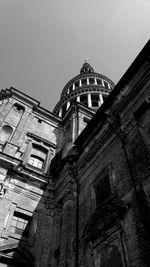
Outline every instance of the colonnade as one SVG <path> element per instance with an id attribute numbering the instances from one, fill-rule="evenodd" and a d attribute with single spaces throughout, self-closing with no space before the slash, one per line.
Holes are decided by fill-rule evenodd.
<path id="1" fill-rule="evenodd" d="M 92 99 L 91 95 L 97 95 L 99 96 L 97 104 L 97 107 L 100 107 L 103 103 L 104 102 L 103 98 L 103 94 L 101 93 L 93 93 L 95 94 L 91 93 L 86 93 L 88 94 L 84 94 L 82 95 L 87 95 L 87 100 L 88 106 L 89 108 L 96 107 L 94 104 L 94 107 L 92 103 Z M 67 101 L 66 110 L 68 110 L 70 106 L 72 98 L 70 101 Z M 76 102 L 80 102 L 82 103 L 80 100 L 80 95 L 79 95 L 75 98 L 72 99 L 76 99 Z M 62 117 L 62 108 L 60 108 L 59 113 L 59 117 Z M 107 95 L 106 93 L 105 95 Z"/>

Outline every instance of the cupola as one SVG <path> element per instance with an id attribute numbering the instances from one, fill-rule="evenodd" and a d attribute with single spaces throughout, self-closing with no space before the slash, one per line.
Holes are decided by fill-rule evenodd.
<path id="1" fill-rule="evenodd" d="M 85 60 L 84 64 L 83 65 L 80 70 L 80 74 L 71 79 L 65 86 L 62 91 L 60 100 L 55 107 L 53 112 L 60 117 L 63 118 L 68 110 L 72 104 L 74 104 L 78 102 L 91 109 L 96 110 L 100 107 L 113 89 L 114 87 L 114 83 L 107 77 L 94 71 L 93 67 Z"/>

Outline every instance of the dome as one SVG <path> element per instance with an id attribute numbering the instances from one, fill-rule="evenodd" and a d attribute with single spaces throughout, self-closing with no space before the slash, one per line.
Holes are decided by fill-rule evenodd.
<path id="1" fill-rule="evenodd" d="M 80 74 L 70 80 L 65 86 L 62 91 L 61 95 L 60 100 L 55 107 L 53 111 L 58 116 L 63 118 L 71 105 L 76 103 L 78 102 L 91 109 L 96 110 L 100 107 L 107 97 L 115 85 L 114 84 L 110 79 L 105 76 L 101 74 L 96 73 L 89 63 L 86 60 L 81 68 L 80 73 Z"/>

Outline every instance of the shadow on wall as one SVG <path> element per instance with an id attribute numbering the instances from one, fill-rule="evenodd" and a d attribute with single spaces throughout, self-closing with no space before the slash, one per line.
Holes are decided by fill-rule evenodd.
<path id="1" fill-rule="evenodd" d="M 41 181 L 36 180 L 32 181 L 29 175 L 28 180 L 22 175 L 15 171 L 12 171 L 8 174 L 9 180 L 8 184 L 10 189 L 1 188 L 0 203 L 1 209 L 3 209 L 3 221 L 5 221 L 2 231 L 0 249 L 0 266 L 18 267 L 41 266 L 51 266 L 50 262 L 54 257 L 54 262 L 53 266 L 55 266 L 55 258 L 52 251 L 51 246 L 55 246 L 51 243 L 55 242 L 54 231 L 52 233 L 52 229 L 54 214 L 54 198 L 53 181 L 47 176 L 48 183 L 41 174 Z M 7 208 L 9 205 L 9 212 Z M 57 232 L 56 236 L 58 236 Z"/>

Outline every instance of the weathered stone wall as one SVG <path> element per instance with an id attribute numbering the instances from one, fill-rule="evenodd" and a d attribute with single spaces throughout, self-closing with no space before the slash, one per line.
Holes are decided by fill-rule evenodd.
<path id="1" fill-rule="evenodd" d="M 98 266 L 101 258 L 101 266 L 109 266 L 110 262 L 103 259 L 103 254 L 107 259 L 107 247 L 109 248 L 115 244 L 120 251 L 122 266 L 149 266 L 150 262 L 149 252 L 150 248 L 149 237 L 149 227 L 150 209 L 148 204 L 149 200 L 150 168 L 149 132 L 150 122 L 150 114 L 148 110 L 138 118 L 134 117 L 134 113 L 144 100 L 150 96 L 149 87 L 149 81 L 142 87 L 138 96 L 132 87 L 135 86 L 134 82 L 137 78 L 129 85 L 129 96 L 125 99 L 131 99 L 132 94 L 132 102 L 129 102 L 123 98 L 120 102 L 120 107 L 116 101 L 116 106 L 112 107 L 113 112 L 117 113 L 117 109 L 121 110 L 123 108 L 121 115 L 121 124 L 115 125 L 114 117 L 112 116 L 110 121 L 106 122 L 105 126 L 94 135 L 86 146 L 77 163 L 77 176 L 79 180 L 80 187 L 79 204 L 79 220 L 80 244 L 79 248 L 80 254 L 79 266 Z M 123 217 L 117 219 L 115 222 L 111 220 L 112 214 L 108 215 L 109 228 L 103 217 L 107 212 L 107 203 L 101 206 L 101 211 L 97 211 L 95 190 L 94 185 L 96 180 L 101 178 L 103 170 L 108 170 L 110 181 L 112 194 L 114 198 L 122 203 L 126 206 L 126 211 Z M 97 236 L 93 238 L 88 232 L 92 231 L 91 227 L 96 228 Z M 120 266 L 115 260 L 111 257 L 111 266 Z M 85 229 L 87 236 L 84 241 L 84 233 Z M 99 225 L 96 226 L 96 221 L 100 220 Z"/>
<path id="2" fill-rule="evenodd" d="M 0 146 L 1 150 L 0 163 L 0 215 L 0 248 L 7 254 L 8 246 L 12 257 L 10 263 L 3 263 L 7 260 L 2 257 L 1 265 L 6 266 L 16 266 L 16 258 L 20 259 L 21 256 L 27 263 L 19 262 L 24 266 L 32 266 L 33 262 L 35 266 L 51 266 L 50 251 L 52 240 L 52 235 L 53 215 L 55 223 L 53 192 L 53 183 L 48 175 L 49 165 L 55 154 L 56 148 L 59 152 L 61 146 L 62 134 L 62 128 L 57 120 L 50 115 L 45 114 L 45 116 L 41 114 L 41 110 L 35 109 L 31 104 L 29 104 L 12 96 L 1 101 L 0 112 Z M 42 144 L 47 150 L 51 152 L 47 158 L 47 163 L 45 166 L 45 170 L 39 170 L 27 165 L 31 150 L 31 146 L 32 142 Z M 10 230 L 13 217 L 15 212 L 24 213 L 28 215 L 32 218 L 29 235 L 28 237 L 24 237 L 20 234 L 14 233 Z M 8 130 L 12 128 L 12 133 L 9 135 L 5 130 L 4 125 L 10 126 Z M 18 103 L 23 108 L 21 111 L 14 108 L 14 104 Z M 31 255 L 32 256 L 26 256 L 26 254 Z M 20 256 L 20 249 L 22 253 Z"/>

